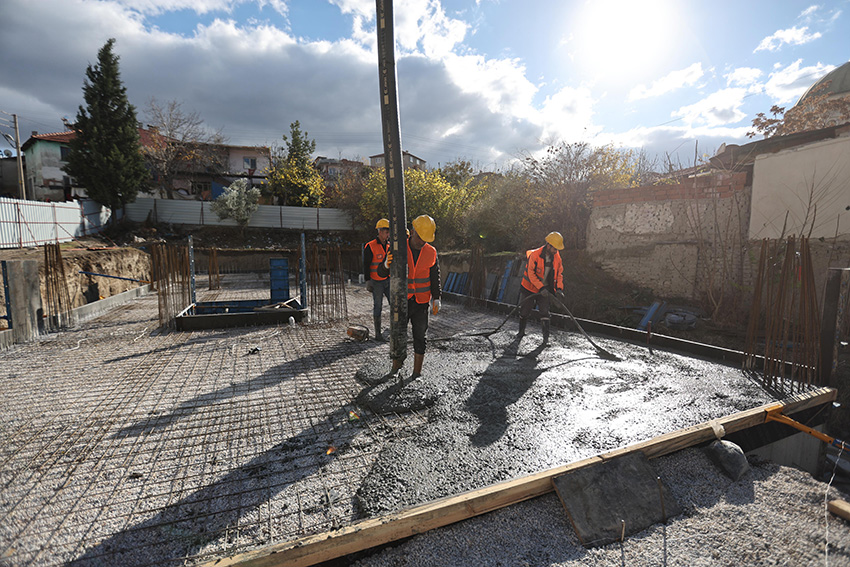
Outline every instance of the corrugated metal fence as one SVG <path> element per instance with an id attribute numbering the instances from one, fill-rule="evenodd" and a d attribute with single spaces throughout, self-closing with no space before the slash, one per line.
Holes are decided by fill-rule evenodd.
<path id="1" fill-rule="evenodd" d="M 112 215 L 110 210 L 90 200 L 63 202 L 45 202 L 0 198 L 0 248 L 18 248 L 65 242 L 87 235 L 99 232 Z"/>
<path id="2" fill-rule="evenodd" d="M 111 210 L 90 200 L 63 202 L 43 202 L 0 198 L 0 248 L 18 248 L 65 242 L 87 235 L 99 232 L 110 220 Z M 247 226 L 259 228 L 279 228 L 295 230 L 316 230 L 329 231 L 354 229 L 349 214 L 340 209 L 272 206 L 260 205 Z M 218 226 L 237 226 L 232 219 L 221 221 L 211 209 L 211 202 L 170 200 L 141 198 L 126 206 L 126 215 L 129 220 L 136 222 L 152 221 L 158 223 Z"/>
<path id="3" fill-rule="evenodd" d="M 338 209 L 260 205 L 257 211 L 252 216 L 247 226 L 255 228 L 278 228 L 296 230 L 317 230 L 328 231 L 353 229 L 352 220 L 346 211 Z M 161 199 L 140 198 L 125 207 L 127 218 L 135 222 L 143 222 L 149 219 L 153 222 L 187 225 L 226 226 L 237 226 L 232 219 L 220 220 L 212 209 L 212 202 L 188 200 L 184 201 Z"/>

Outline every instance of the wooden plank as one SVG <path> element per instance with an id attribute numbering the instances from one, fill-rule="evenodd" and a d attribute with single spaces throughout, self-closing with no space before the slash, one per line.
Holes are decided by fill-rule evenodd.
<path id="1" fill-rule="evenodd" d="M 840 500 L 833 500 L 828 503 L 828 508 L 829 512 L 846 520 L 850 521 L 850 505 L 846 501 Z"/>
<path id="2" fill-rule="evenodd" d="M 821 388 L 783 400 L 706 422 L 586 459 L 509 481 L 438 500 L 381 517 L 367 519 L 337 530 L 265 547 L 207 563 L 208 567 L 238 566 L 243 567 L 305 567 L 438 528 L 551 492 L 553 478 L 598 463 L 636 451 L 642 451 L 649 459 L 661 456 L 714 439 L 717 428 L 721 427 L 730 433 L 764 423 L 766 412 L 781 408 L 786 415 L 836 400 L 837 391 L 831 388 Z"/>

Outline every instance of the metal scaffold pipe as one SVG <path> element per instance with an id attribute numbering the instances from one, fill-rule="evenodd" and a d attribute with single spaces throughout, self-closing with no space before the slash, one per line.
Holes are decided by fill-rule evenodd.
<path id="1" fill-rule="evenodd" d="M 376 0 L 379 70 L 380 101 L 389 210 L 390 232 L 390 248 L 393 258 L 390 268 L 390 305 L 391 309 L 390 332 L 390 355 L 392 360 L 404 360 L 406 356 L 408 306 L 407 301 L 407 258 L 406 211 L 397 87 L 394 51 L 393 7 L 392 0 Z"/>

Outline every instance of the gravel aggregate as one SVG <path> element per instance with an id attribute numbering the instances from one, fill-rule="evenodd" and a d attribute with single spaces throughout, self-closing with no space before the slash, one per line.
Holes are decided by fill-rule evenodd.
<path id="1" fill-rule="evenodd" d="M 685 567 L 746 566 L 850 566 L 850 529 L 845 521 L 826 512 L 826 499 L 846 499 L 847 495 L 799 470 L 767 462 L 752 462 L 750 471 L 734 482 L 715 467 L 702 449 L 692 448 L 650 461 L 683 509 L 682 514 L 615 543 L 599 547 L 585 547 L 580 543 L 556 494 L 552 493 L 455 524 L 419 535 L 352 562 L 355 567 L 432 567 L 436 565 L 473 566 L 575 567 L 580 566 L 680 566 Z"/>

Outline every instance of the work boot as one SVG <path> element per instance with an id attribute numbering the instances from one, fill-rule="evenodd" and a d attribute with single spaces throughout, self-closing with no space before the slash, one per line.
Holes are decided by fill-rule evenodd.
<path id="1" fill-rule="evenodd" d="M 375 340 L 379 342 L 385 342 L 384 338 L 381 331 L 381 315 L 373 316 L 375 331 Z"/>
<path id="2" fill-rule="evenodd" d="M 414 353 L 414 359 L 413 372 L 410 378 L 417 378 L 421 376 L 421 372 L 424 359 L 424 354 L 420 354 Z"/>
<path id="3" fill-rule="evenodd" d="M 393 359 L 392 362 L 391 374 L 395 374 L 397 372 L 402 368 L 404 363 L 404 359 Z M 400 378 L 400 373 L 399 376 Z"/>
<path id="4" fill-rule="evenodd" d="M 526 319 L 521 317 L 519 320 L 519 328 L 517 336 L 520 337 L 524 336 L 526 327 L 526 323 L 527 321 Z"/>
<path id="5" fill-rule="evenodd" d="M 548 341 L 550 330 L 550 320 L 544 319 L 542 322 L 543 346 L 548 345 Z"/>

